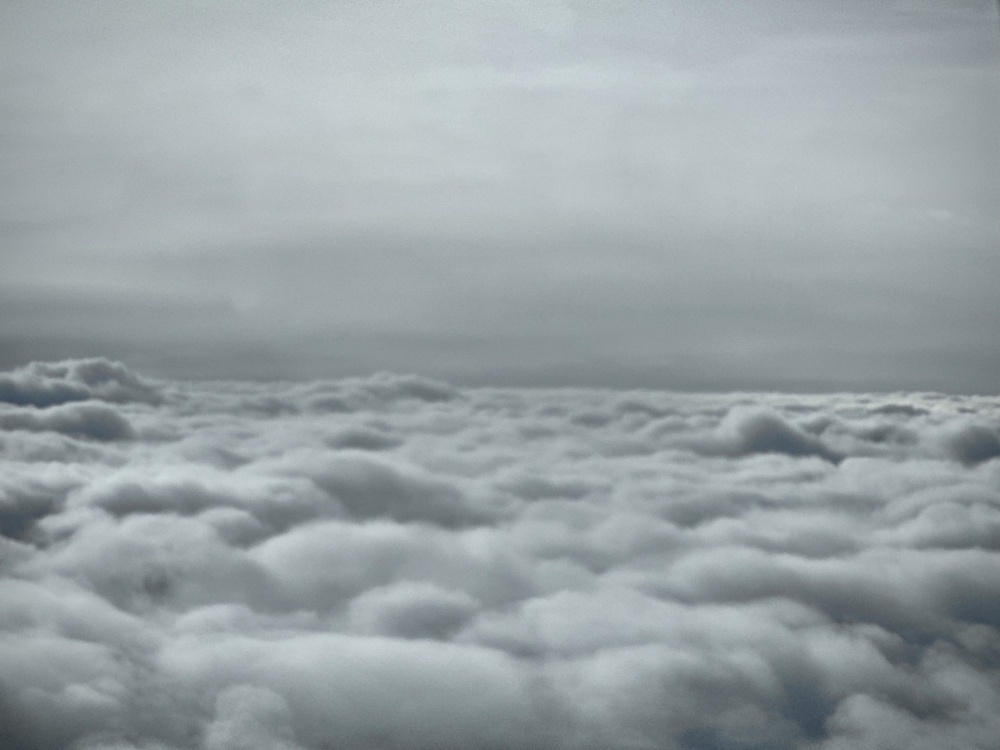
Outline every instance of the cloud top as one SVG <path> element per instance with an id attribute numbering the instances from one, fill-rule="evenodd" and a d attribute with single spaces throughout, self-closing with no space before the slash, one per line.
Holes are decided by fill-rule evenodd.
<path id="1" fill-rule="evenodd" d="M 13 750 L 187 750 L 369 748 L 580 748 L 843 750 L 850 747 L 992 748 L 1000 730 L 995 708 L 1000 697 L 1000 399 L 917 393 L 839 395 L 681 394 L 660 391 L 461 389 L 415 376 L 388 375 L 307 383 L 156 383 L 106 359 L 32 365 L 0 376 L 7 402 L 0 411 L 0 744 Z"/>
<path id="2" fill-rule="evenodd" d="M 161 402 L 161 396 L 155 385 L 133 373 L 120 363 L 101 358 L 90 358 L 57 362 L 33 362 L 26 366 L 7 373 L 0 374 L 0 402 L 41 407 L 93 399 L 116 403 L 139 402 L 154 404 Z"/>

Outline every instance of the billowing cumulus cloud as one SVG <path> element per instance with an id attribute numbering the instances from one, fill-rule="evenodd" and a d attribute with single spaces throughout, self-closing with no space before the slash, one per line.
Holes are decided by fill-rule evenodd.
<path id="1" fill-rule="evenodd" d="M 159 403 L 160 397 L 155 385 L 132 373 L 119 363 L 98 358 L 54 363 L 35 362 L 11 372 L 0 374 L 0 402 L 43 406 L 90 399 L 115 402 L 127 402 L 140 401 L 150 403 Z"/>
<path id="2" fill-rule="evenodd" d="M 43 410 L 32 409 L 16 410 L 5 410 L 0 413 L 0 428 L 7 430 L 51 431 L 74 437 L 90 438 L 96 440 L 121 440 L 133 437 L 133 432 L 129 421 L 112 409 L 100 404 L 68 404 Z"/>
<path id="3" fill-rule="evenodd" d="M 798 749 L 994 747 L 1000 723 L 1000 398 L 915 393 L 838 395 L 680 394 L 662 391 L 462 389 L 417 377 L 388 375 L 308 383 L 185 383 L 150 380 L 110 360 L 37 363 L 0 376 L 0 666 L 0 746 L 14 750 L 138 750 L 528 748 Z"/>

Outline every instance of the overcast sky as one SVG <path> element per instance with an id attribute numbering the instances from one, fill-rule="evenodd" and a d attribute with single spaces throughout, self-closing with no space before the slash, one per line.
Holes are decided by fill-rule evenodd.
<path id="1" fill-rule="evenodd" d="M 991 393 L 1000 389 L 1000 221 L 1000 23 L 993 1 L 749 0 L 745 2 L 377 2 L 116 2 L 39 0 L 0 3 L 0 367 L 42 358 L 104 354 L 161 374 L 189 377 L 314 377 L 384 369 L 421 372 L 462 383 L 795 389 L 925 389 Z"/>

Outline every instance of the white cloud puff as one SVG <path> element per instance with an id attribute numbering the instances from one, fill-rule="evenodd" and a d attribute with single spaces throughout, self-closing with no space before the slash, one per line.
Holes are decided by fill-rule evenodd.
<path id="1" fill-rule="evenodd" d="M 418 377 L 386 375 L 315 383 L 155 383 L 105 359 L 29 365 L 0 379 L 0 537 L 0 746 L 14 750 L 205 750 L 363 748 L 666 748 L 684 750 L 993 747 L 1000 728 L 995 706 L 1000 702 L 1000 399 L 919 394 L 805 396 L 572 390 L 460 389 Z"/>

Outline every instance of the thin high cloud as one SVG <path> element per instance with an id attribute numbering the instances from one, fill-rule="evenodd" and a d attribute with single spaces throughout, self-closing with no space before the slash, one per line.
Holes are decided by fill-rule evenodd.
<path id="1" fill-rule="evenodd" d="M 37 364 L 0 377 L 0 745 L 14 749 L 158 750 L 256 748 L 725 748 L 992 747 L 1000 729 L 995 709 L 1000 697 L 1000 403 L 997 399 L 907 393 L 860 395 L 683 395 L 658 391 L 461 389 L 420 377 L 391 375 L 297 384 L 185 383 L 150 379 L 106 359 Z"/>

